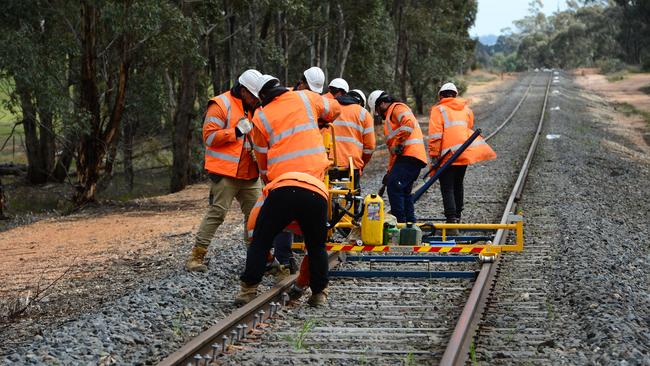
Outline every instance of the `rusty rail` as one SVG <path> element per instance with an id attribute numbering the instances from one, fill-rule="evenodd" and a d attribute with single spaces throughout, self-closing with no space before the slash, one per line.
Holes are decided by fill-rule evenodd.
<path id="1" fill-rule="evenodd" d="M 499 264 L 499 257 L 495 262 L 484 263 L 472 289 L 469 298 L 464 307 L 439 365 L 462 365 L 466 363 L 471 343 L 493 283 L 493 279 Z M 542 110 L 537 129 L 527 155 L 508 200 L 501 220 L 502 224 L 507 223 L 508 216 L 514 213 L 516 203 L 520 199 L 537 146 L 543 125 L 550 87 L 553 74 L 551 74 L 546 88 Z M 494 244 L 504 244 L 507 238 L 504 230 L 498 230 L 494 240 Z"/>

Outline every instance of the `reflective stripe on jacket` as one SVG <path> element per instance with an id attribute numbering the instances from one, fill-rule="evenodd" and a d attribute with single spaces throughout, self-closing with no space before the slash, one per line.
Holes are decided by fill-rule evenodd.
<path id="1" fill-rule="evenodd" d="M 474 116 L 472 111 L 467 105 L 467 101 L 460 98 L 444 98 L 437 105 L 433 106 L 430 112 L 428 141 L 429 149 L 429 154 L 433 160 L 449 151 L 453 154 L 473 133 Z M 484 140 L 480 135 L 454 162 L 453 165 L 469 165 L 481 161 L 495 159 L 497 155 Z"/>
<path id="2" fill-rule="evenodd" d="M 254 148 L 260 172 L 264 177 L 265 181 L 272 181 L 284 173 L 293 172 L 307 173 L 320 180 L 324 179 L 324 172 L 329 167 L 329 163 L 318 127 L 317 120 L 322 119 L 327 122 L 331 122 L 340 114 L 340 104 L 328 102 L 324 97 L 312 92 L 298 91 L 289 91 L 280 95 L 267 105 L 257 110 L 253 119 L 254 128 L 253 135 Z"/>
<path id="3" fill-rule="evenodd" d="M 403 103 L 397 102 L 390 105 L 387 111 L 384 123 L 384 133 L 386 140 L 386 145 L 390 152 L 390 158 L 388 170 L 392 169 L 396 156 L 392 151 L 394 147 L 400 144 L 404 145 L 404 149 L 403 156 L 411 156 L 427 164 L 427 158 L 425 150 L 422 131 L 417 120 L 409 107 Z"/>
<path id="4" fill-rule="evenodd" d="M 203 140 L 205 147 L 205 169 L 212 173 L 235 178 L 248 180 L 258 177 L 257 166 L 250 154 L 251 147 L 245 136 L 236 137 L 235 129 L 239 120 L 245 116 L 241 99 L 234 97 L 229 91 L 209 100 L 202 129 Z"/>
<path id="5" fill-rule="evenodd" d="M 375 149 L 376 145 L 373 121 L 372 117 L 366 109 L 357 104 L 350 104 L 346 105 L 341 105 L 341 112 L 339 116 L 333 123 L 336 145 L 337 167 L 349 168 L 349 157 L 352 157 L 355 168 L 361 170 L 369 160 Z"/>

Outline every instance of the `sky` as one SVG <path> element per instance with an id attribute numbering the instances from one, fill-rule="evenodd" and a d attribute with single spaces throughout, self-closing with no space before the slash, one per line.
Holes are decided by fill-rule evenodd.
<path id="1" fill-rule="evenodd" d="M 501 29 L 508 27 L 515 28 L 511 23 L 515 20 L 520 19 L 528 15 L 528 0 L 478 0 L 478 12 L 474 27 L 470 31 L 470 36 L 480 36 L 493 34 L 499 36 Z M 557 10 L 559 5 L 561 11 L 567 8 L 565 0 L 543 0 L 543 10 L 545 14 L 550 15 Z"/>

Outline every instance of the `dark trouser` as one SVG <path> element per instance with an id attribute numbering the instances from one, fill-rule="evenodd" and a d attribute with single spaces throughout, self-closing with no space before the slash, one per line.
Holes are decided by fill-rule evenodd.
<path id="1" fill-rule="evenodd" d="M 463 210 L 464 203 L 463 186 L 463 182 L 467 167 L 466 165 L 450 165 L 440 176 L 439 180 L 443 200 L 444 214 L 447 218 L 447 219 L 460 218 Z"/>
<path id="2" fill-rule="evenodd" d="M 387 183 L 387 191 L 391 209 L 391 214 L 395 216 L 398 222 L 402 223 L 407 222 L 416 222 L 414 210 L 414 205 L 411 196 L 412 187 L 419 175 L 420 171 L 425 164 L 418 159 L 408 156 L 398 156 L 388 176 Z"/>
<path id="3" fill-rule="evenodd" d="M 252 285 L 261 282 L 265 270 L 266 260 L 266 254 L 272 246 L 273 238 L 294 220 L 298 221 L 303 234 L 310 262 L 309 270 L 310 276 L 310 286 L 313 293 L 318 293 L 327 287 L 328 260 L 325 245 L 327 233 L 327 200 L 320 195 L 307 189 L 298 187 L 280 187 L 270 192 L 259 212 L 253 235 L 253 240 L 248 249 L 245 269 L 240 278 L 245 284 Z"/>
<path id="4" fill-rule="evenodd" d="M 290 260 L 293 256 L 293 253 L 291 248 L 293 241 L 293 233 L 288 231 L 282 231 L 275 237 L 273 245 L 274 249 L 274 256 L 280 264 L 287 265 L 289 264 Z"/>

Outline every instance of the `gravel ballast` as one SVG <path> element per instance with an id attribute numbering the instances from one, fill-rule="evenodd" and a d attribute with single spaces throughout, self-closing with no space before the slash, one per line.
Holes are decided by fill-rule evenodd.
<path id="1" fill-rule="evenodd" d="M 607 151 L 600 142 L 604 139 L 617 139 L 607 129 L 610 125 L 589 114 L 583 105 L 607 108 L 604 103 L 592 99 L 586 100 L 567 78 L 562 78 L 562 84 L 557 86 L 562 94 L 550 98 L 549 108 L 560 105 L 560 110 L 550 112 L 544 134 L 561 134 L 559 139 L 542 141 L 524 195 L 527 241 L 550 241 L 557 249 L 552 252 L 552 260 L 539 262 L 548 287 L 547 294 L 552 300 L 553 317 L 549 319 L 546 330 L 553 338 L 553 346 L 542 347 L 539 358 L 550 363 L 582 364 L 590 362 L 604 364 L 626 360 L 631 364 L 648 364 L 648 347 L 650 343 L 648 281 L 648 230 L 648 163 Z M 231 302 L 239 286 L 238 275 L 245 259 L 239 214 L 211 245 L 208 274 L 190 274 L 177 267 L 169 276 L 146 283 L 132 292 L 62 325 L 45 330 L 28 344 L 13 349 L 0 359 L 2 364 L 152 364 L 162 358 L 233 310 Z M 491 142 L 500 157 L 496 161 L 471 167 L 466 178 L 466 221 L 487 222 L 497 220 L 512 177 L 516 173 L 525 153 L 507 156 L 529 143 L 530 139 L 521 135 L 535 124 L 539 116 L 543 94 L 538 86 L 530 95 L 513 121 Z M 513 83 L 512 94 L 506 94 L 492 113 L 507 116 L 527 87 L 529 78 Z M 378 152 L 364 177 L 367 192 L 377 190 L 384 168 L 386 155 Z M 439 216 L 442 210 L 439 189 L 436 184 L 423 199 L 428 205 L 417 206 L 420 216 Z M 180 266 L 192 243 L 192 235 L 186 235 L 171 263 Z M 488 132 L 503 119 L 487 118 L 479 124 Z M 480 348 L 480 343 L 477 349 L 482 361 L 492 364 L 496 358 Z M 533 85 L 545 85 L 547 74 L 539 74 Z M 519 361 L 505 358 L 505 364 Z M 544 220 L 535 221 L 537 216 L 544 216 Z"/>

